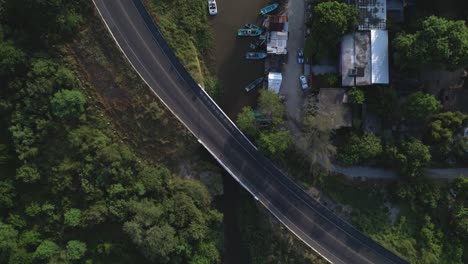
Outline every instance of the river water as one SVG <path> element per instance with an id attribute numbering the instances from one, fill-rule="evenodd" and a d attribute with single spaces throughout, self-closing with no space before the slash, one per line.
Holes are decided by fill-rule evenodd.
<path id="1" fill-rule="evenodd" d="M 218 15 L 211 19 L 211 23 L 214 29 L 215 37 L 216 73 L 223 86 L 223 93 L 220 102 L 222 108 L 230 118 L 234 120 L 238 112 L 245 106 L 250 105 L 254 105 L 258 94 L 258 89 L 248 93 L 243 89 L 246 85 L 263 74 L 264 65 L 262 60 L 259 61 L 245 60 L 244 55 L 249 49 L 249 43 L 258 39 L 254 38 L 241 38 L 237 37 L 237 29 L 242 28 L 245 23 L 254 23 L 259 22 L 259 10 L 267 4 L 268 0 L 217 0 L 218 8 Z M 223 180 L 224 187 L 223 206 L 225 233 L 224 231 L 225 250 L 223 258 L 223 264 L 251 263 L 247 245 L 242 241 L 239 230 L 239 225 L 237 221 L 237 209 L 242 206 L 239 202 L 241 189 L 239 184 L 226 173 Z"/>
<path id="2" fill-rule="evenodd" d="M 245 92 L 244 87 L 249 83 L 263 74 L 263 60 L 244 60 L 244 54 L 250 50 L 248 46 L 253 41 L 257 40 L 257 38 L 243 38 L 237 37 L 237 29 L 242 28 L 245 23 L 255 23 L 259 21 L 259 10 L 267 4 L 268 0 L 217 0 L 218 6 L 218 15 L 212 18 L 211 22 L 215 32 L 216 66 L 216 73 L 223 86 L 223 95 L 220 102 L 222 108 L 234 121 L 238 112 L 245 106 L 254 104 L 258 95 L 258 91 Z"/>

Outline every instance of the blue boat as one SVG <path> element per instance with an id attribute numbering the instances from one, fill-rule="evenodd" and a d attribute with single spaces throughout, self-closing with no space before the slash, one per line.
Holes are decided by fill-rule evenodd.
<path id="1" fill-rule="evenodd" d="M 279 4 L 277 3 L 270 5 L 265 7 L 260 10 L 260 14 L 265 15 L 269 13 L 278 8 Z"/>
<path id="2" fill-rule="evenodd" d="M 257 59 L 263 59 L 267 57 L 267 53 L 261 52 L 248 52 L 245 54 L 245 58 L 248 59 L 254 60 Z"/>

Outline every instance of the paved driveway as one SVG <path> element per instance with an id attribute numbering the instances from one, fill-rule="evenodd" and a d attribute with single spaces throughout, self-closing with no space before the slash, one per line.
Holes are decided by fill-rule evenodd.
<path id="1" fill-rule="evenodd" d="M 291 0 L 288 2 L 287 13 L 289 20 L 288 58 L 288 63 L 283 68 L 283 80 L 280 92 L 281 95 L 286 95 L 287 98 L 285 103 L 286 113 L 288 119 L 298 120 L 300 116 L 300 111 L 302 106 L 303 96 L 300 86 L 299 77 L 303 72 L 303 64 L 297 64 L 297 49 L 304 47 L 305 13 L 305 0 Z"/>

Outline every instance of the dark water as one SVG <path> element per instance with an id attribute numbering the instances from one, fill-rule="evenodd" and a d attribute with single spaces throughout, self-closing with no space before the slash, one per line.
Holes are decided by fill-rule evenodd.
<path id="1" fill-rule="evenodd" d="M 218 6 L 218 15 L 210 20 L 215 31 L 216 64 L 217 78 L 222 81 L 223 89 L 223 95 L 220 102 L 221 106 L 228 116 L 234 119 L 243 106 L 249 105 L 253 105 L 258 95 L 258 91 L 245 92 L 244 87 L 249 83 L 263 74 L 263 61 L 244 60 L 244 54 L 250 50 L 248 46 L 253 41 L 257 40 L 257 38 L 240 38 L 236 36 L 238 28 L 242 28 L 245 23 L 254 23 L 259 22 L 259 10 L 267 4 L 268 0 L 217 0 Z"/>
<path id="2" fill-rule="evenodd" d="M 210 20 L 215 32 L 216 64 L 217 77 L 222 82 L 223 88 L 223 95 L 220 101 L 221 107 L 233 120 L 242 107 L 255 104 L 256 99 L 258 95 L 258 90 L 256 90 L 246 93 L 244 87 L 249 83 L 263 74 L 263 61 L 248 61 L 244 59 L 245 52 L 249 51 L 248 45 L 253 41 L 258 40 L 255 38 L 237 38 L 237 29 L 242 28 L 245 23 L 253 23 L 260 22 L 258 16 L 259 10 L 267 4 L 268 0 L 217 0 L 218 6 L 218 15 Z M 223 255 L 223 263 L 227 264 L 250 263 L 250 259 L 247 246 L 241 239 L 237 217 L 238 208 L 243 205 L 239 204 L 241 188 L 239 184 L 226 173 L 223 178 L 224 190 L 223 202 L 225 251 Z"/>

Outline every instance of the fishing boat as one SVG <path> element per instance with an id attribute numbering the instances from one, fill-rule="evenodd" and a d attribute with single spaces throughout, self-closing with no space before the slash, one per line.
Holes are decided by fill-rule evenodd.
<path id="1" fill-rule="evenodd" d="M 256 88 L 264 79 L 264 77 L 261 77 L 256 79 L 250 83 L 245 87 L 245 91 L 248 92 Z"/>
<path id="2" fill-rule="evenodd" d="M 216 15 L 218 13 L 216 0 L 208 0 L 208 6 L 209 14 L 212 15 Z"/>
<path id="3" fill-rule="evenodd" d="M 245 58 L 248 59 L 254 60 L 257 59 L 263 59 L 267 57 L 267 53 L 261 52 L 248 52 L 245 54 Z"/>
<path id="4" fill-rule="evenodd" d="M 239 36 L 259 36 L 262 32 L 261 30 L 257 29 L 240 29 L 239 28 L 237 36 L 238 35 Z"/>
<path id="5" fill-rule="evenodd" d="M 260 14 L 265 15 L 269 13 L 278 8 L 279 4 L 277 3 L 270 5 L 265 7 L 260 10 Z"/>
<path id="6" fill-rule="evenodd" d="M 245 28 L 250 29 L 258 29 L 260 28 L 256 25 L 251 23 L 246 23 L 244 26 Z"/>

